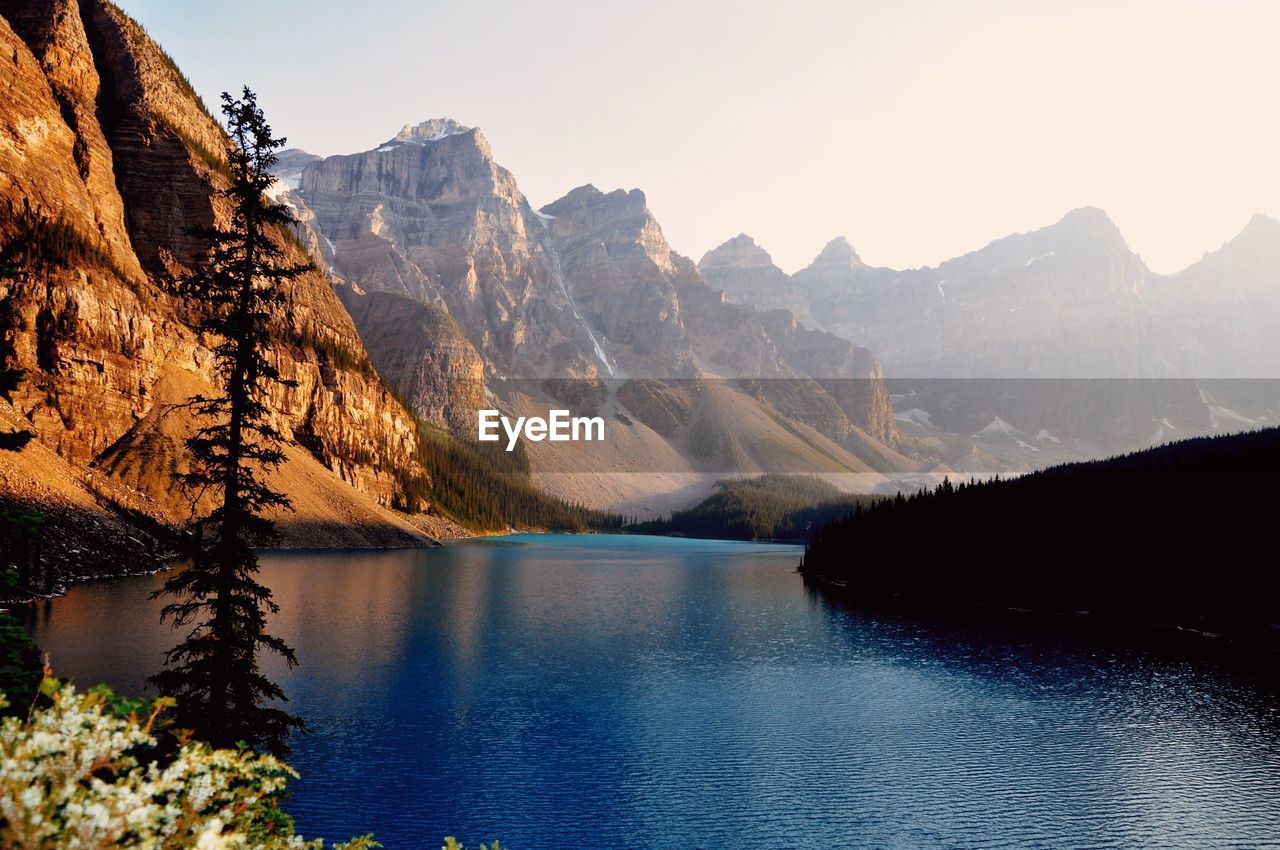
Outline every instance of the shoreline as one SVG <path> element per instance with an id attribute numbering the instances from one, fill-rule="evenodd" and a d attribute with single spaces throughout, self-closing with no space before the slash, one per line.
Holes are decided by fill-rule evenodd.
<path id="1" fill-rule="evenodd" d="M 804 573 L 798 567 L 795 571 L 810 591 L 852 611 L 901 615 L 919 621 L 992 626 L 1031 626 L 1116 648 L 1135 644 L 1147 649 L 1189 651 L 1223 660 L 1266 660 L 1273 664 L 1280 659 L 1280 634 L 1271 642 L 1242 635 L 1208 630 L 1174 622 L 1161 622 L 1083 609 L 1072 611 L 967 601 L 945 603 L 900 593 L 860 596 L 846 582 Z M 1269 674 L 1280 680 L 1280 668 Z"/>

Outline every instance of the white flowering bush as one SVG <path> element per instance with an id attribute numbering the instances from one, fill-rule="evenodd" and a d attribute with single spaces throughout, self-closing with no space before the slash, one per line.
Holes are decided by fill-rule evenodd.
<path id="1" fill-rule="evenodd" d="M 104 850 L 111 848 L 195 848 L 199 850 L 321 850 L 322 840 L 307 841 L 293 833 L 292 822 L 277 806 L 288 780 L 297 775 L 281 760 L 245 750 L 216 750 L 200 743 L 184 742 L 172 757 L 141 764 L 136 754 L 157 746 L 152 728 L 161 712 L 173 701 L 159 698 L 139 713 L 140 702 L 118 702 L 105 688 L 83 693 L 49 678 L 41 687 L 49 706 L 33 710 L 28 720 L 7 716 L 0 725 L 0 847 L 16 850 Z M 337 846 L 351 850 L 380 846 L 368 836 Z"/>
<path id="2" fill-rule="evenodd" d="M 453 836 L 445 837 L 444 844 L 440 850 L 465 850 L 465 846 L 461 845 Z M 498 841 L 494 841 L 491 845 L 479 844 L 479 850 L 504 850 L 500 846 Z"/>

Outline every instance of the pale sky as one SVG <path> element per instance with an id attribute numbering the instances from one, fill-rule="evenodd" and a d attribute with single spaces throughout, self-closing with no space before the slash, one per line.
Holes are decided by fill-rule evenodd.
<path id="1" fill-rule="evenodd" d="M 1280 215 L 1280 2 L 1149 0 L 787 2 L 547 0 L 543 2 L 394 0 L 218 0 L 117 0 L 170 52 L 211 106 L 222 89 L 255 88 L 273 126 L 294 145 L 322 155 L 372 149 L 407 123 L 446 116 L 481 129 L 535 207 L 549 203 L 577 185 L 643 189 L 673 248 L 694 258 L 741 231 L 751 234 L 787 272 L 807 265 L 829 238 L 845 234 L 868 263 L 901 267 L 932 265 L 1010 233 L 1043 227 L 1077 206 L 1107 209 L 1133 246 L 1157 272 L 1177 271 L 1236 234 L 1254 213 Z"/>

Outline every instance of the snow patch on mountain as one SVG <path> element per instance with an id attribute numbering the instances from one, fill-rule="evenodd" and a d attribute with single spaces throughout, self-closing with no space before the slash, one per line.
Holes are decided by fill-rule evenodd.
<path id="1" fill-rule="evenodd" d="M 451 136 L 464 134 L 471 131 L 471 128 L 449 118 L 437 118 L 428 120 L 415 125 L 405 125 L 395 137 L 383 146 L 384 148 L 396 142 L 404 143 L 421 144 L 438 141 Z"/>
<path id="2" fill-rule="evenodd" d="M 1264 424 L 1264 417 L 1253 419 L 1238 413 L 1232 409 L 1211 403 L 1208 407 L 1213 430 L 1236 430 L 1256 428 Z"/>
<path id="3" fill-rule="evenodd" d="M 290 192 L 297 188 L 300 178 L 300 172 L 295 182 L 291 185 L 289 180 L 279 178 L 273 181 L 268 187 L 264 193 L 273 203 L 282 204 L 292 209 L 297 210 L 296 205 L 290 200 L 288 196 Z"/>
<path id="4" fill-rule="evenodd" d="M 1020 447 L 1035 452 L 1039 452 L 1040 448 L 1025 441 L 1019 436 L 1020 432 L 1012 425 L 997 415 L 995 415 L 990 423 L 978 432 L 972 435 L 972 439 L 986 438 L 1003 436 L 1011 439 Z"/>
<path id="5" fill-rule="evenodd" d="M 895 420 L 919 426 L 927 427 L 931 428 L 935 427 L 928 412 L 920 408 L 916 407 L 901 411 L 896 411 L 894 415 Z"/>
<path id="6" fill-rule="evenodd" d="M 972 436 L 976 438 L 988 435 L 998 434 L 1011 435 L 1016 434 L 1016 429 L 1009 423 L 996 415 L 990 423 Z"/>

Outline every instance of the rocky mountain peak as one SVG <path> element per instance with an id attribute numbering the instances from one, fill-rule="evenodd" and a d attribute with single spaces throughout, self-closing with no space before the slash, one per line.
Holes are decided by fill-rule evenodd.
<path id="1" fill-rule="evenodd" d="M 1255 284 L 1268 287 L 1274 278 L 1274 268 L 1280 264 L 1280 220 L 1256 213 L 1237 235 L 1223 245 L 1218 251 L 1207 253 L 1199 263 L 1184 271 L 1181 276 L 1194 277 L 1206 267 L 1219 275 L 1229 270 L 1237 275 L 1243 274 L 1256 279 Z"/>
<path id="2" fill-rule="evenodd" d="M 1241 231 L 1223 246 L 1223 251 L 1269 251 L 1273 253 L 1280 250 L 1280 220 L 1261 214 L 1255 214 Z"/>
<path id="3" fill-rule="evenodd" d="M 764 310 L 785 310 L 809 328 L 817 325 L 789 275 L 775 265 L 770 255 L 748 235 L 740 234 L 705 254 L 697 267 L 709 286 L 725 293 L 726 298 L 734 303 L 751 305 Z"/>
<path id="4" fill-rule="evenodd" d="M 769 269 L 776 268 L 770 255 L 748 235 L 743 233 L 723 243 L 705 254 L 699 263 L 699 269 L 706 275 L 720 269 L 730 267 L 738 269 Z"/>
<path id="5" fill-rule="evenodd" d="M 627 230 L 638 232 L 647 228 L 655 228 L 660 236 L 660 229 L 648 208 L 645 194 L 639 189 L 626 190 L 618 189 L 605 193 L 590 183 L 574 189 L 558 200 L 543 207 L 542 212 L 556 216 L 574 211 L 590 215 L 598 220 L 609 220 L 614 226 Z"/>
<path id="6" fill-rule="evenodd" d="M 844 236 L 838 236 L 827 243 L 811 265 L 818 266 L 857 268 L 865 265 L 861 260 L 854 248 Z"/>
<path id="7" fill-rule="evenodd" d="M 1117 226 L 1103 209 L 1095 207 L 1082 207 L 1070 211 L 1058 222 L 1047 229 L 1071 238 L 1097 240 L 1121 246 L 1126 245 L 1124 238 Z"/>
<path id="8" fill-rule="evenodd" d="M 1275 238 L 1280 235 L 1280 220 L 1271 217 L 1263 214 L 1254 214 L 1240 235 L 1248 234 L 1265 235 L 1271 238 Z"/>
<path id="9" fill-rule="evenodd" d="M 289 170 L 300 169 L 313 162 L 319 161 L 322 157 L 298 148 L 289 148 L 278 152 L 275 170 Z"/>
<path id="10" fill-rule="evenodd" d="M 273 173 L 281 183 L 291 189 L 299 188 L 302 170 L 312 163 L 320 161 L 321 157 L 299 149 L 291 148 L 281 151 L 277 156 L 277 163 L 273 169 Z"/>
<path id="11" fill-rule="evenodd" d="M 423 144 L 440 140 L 450 136 L 461 135 L 470 132 L 473 128 L 461 124 L 450 118 L 432 118 L 415 125 L 407 123 L 388 143 L 398 142 L 405 143 Z"/>
<path id="12" fill-rule="evenodd" d="M 558 233 L 564 234 L 570 229 L 577 235 L 592 233 L 597 240 L 619 251 L 637 249 L 665 273 L 673 272 L 673 255 L 658 223 L 648 208 L 645 194 L 639 189 L 626 190 L 618 189 L 605 194 L 593 185 L 588 184 L 572 190 L 562 198 L 544 207 L 542 213 L 555 217 Z"/>
<path id="13" fill-rule="evenodd" d="M 563 205 L 570 205 L 590 203 L 604 195 L 595 185 L 588 183 L 571 190 L 558 200 L 543 207 L 542 212 L 548 212 L 552 206 Z"/>

